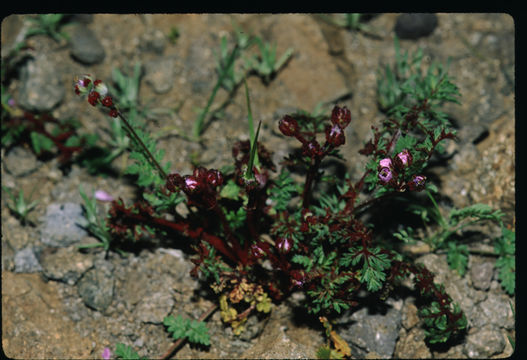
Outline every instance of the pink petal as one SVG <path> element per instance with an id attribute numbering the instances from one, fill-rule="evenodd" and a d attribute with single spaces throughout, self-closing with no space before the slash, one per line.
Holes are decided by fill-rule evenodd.
<path id="1" fill-rule="evenodd" d="M 103 190 L 99 190 L 95 191 L 95 198 L 100 201 L 109 202 L 113 201 L 114 199 L 114 197 L 108 193 Z"/>

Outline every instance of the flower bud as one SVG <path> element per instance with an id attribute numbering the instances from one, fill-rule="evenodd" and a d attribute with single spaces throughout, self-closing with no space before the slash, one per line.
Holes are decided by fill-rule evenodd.
<path id="1" fill-rule="evenodd" d="M 200 181 L 205 180 L 207 176 L 207 169 L 201 166 L 197 167 L 193 170 L 193 176 Z"/>
<path id="2" fill-rule="evenodd" d="M 285 115 L 279 122 L 279 130 L 286 136 L 294 136 L 298 134 L 299 130 L 299 126 L 296 120 L 290 116 L 289 115 Z"/>
<path id="3" fill-rule="evenodd" d="M 351 114 L 347 107 L 342 107 L 335 106 L 332 112 L 331 119 L 332 124 L 341 126 L 341 129 L 345 129 L 347 127 L 351 120 Z"/>
<path id="4" fill-rule="evenodd" d="M 220 171 L 213 169 L 211 169 L 207 171 L 206 177 L 207 181 L 210 185 L 214 187 L 221 186 L 223 183 L 223 177 Z"/>
<path id="5" fill-rule="evenodd" d="M 323 153 L 319 144 L 316 140 L 312 140 L 303 144 L 303 154 L 312 157 L 321 156 Z"/>
<path id="6" fill-rule="evenodd" d="M 410 181 L 408 182 L 408 186 L 411 192 L 412 191 L 421 191 L 425 188 L 426 178 L 424 175 L 414 175 Z"/>
<path id="7" fill-rule="evenodd" d="M 335 147 L 337 147 L 344 144 L 345 143 L 345 139 L 344 132 L 339 124 L 335 124 L 334 125 L 330 127 L 326 127 L 326 139 L 329 144 Z"/>
<path id="8" fill-rule="evenodd" d="M 250 247 L 250 251 L 253 257 L 254 256 L 256 258 L 261 258 L 265 256 L 266 254 L 265 252 L 260 245 L 262 244 L 252 244 Z"/>
<path id="9" fill-rule="evenodd" d="M 95 80 L 93 84 L 94 84 L 94 90 L 98 92 L 102 97 L 107 95 L 108 91 L 108 89 L 106 85 L 100 80 Z"/>
<path id="10" fill-rule="evenodd" d="M 84 95 L 90 91 L 92 86 L 90 86 L 90 85 L 92 81 L 90 76 L 89 75 L 85 75 L 80 79 L 76 77 L 75 81 L 76 83 L 74 87 L 75 93 L 78 95 Z"/>
<path id="11" fill-rule="evenodd" d="M 116 118 L 118 115 L 118 111 L 115 109 L 111 109 L 109 113 L 109 117 L 110 116 L 114 118 Z"/>
<path id="12" fill-rule="evenodd" d="M 305 284 L 306 280 L 306 277 L 304 271 L 300 270 L 292 270 L 290 273 L 291 276 L 290 281 L 291 279 L 291 284 L 295 286 L 301 287 Z"/>
<path id="13" fill-rule="evenodd" d="M 103 101 L 101 101 L 103 105 L 107 107 L 111 107 L 113 105 L 113 101 L 111 97 L 110 96 L 106 96 L 101 100 Z"/>
<path id="14" fill-rule="evenodd" d="M 172 192 L 174 192 L 180 190 L 178 189 L 183 187 L 184 183 L 182 176 L 176 173 L 172 174 L 167 175 L 166 185 L 167 189 Z"/>
<path id="15" fill-rule="evenodd" d="M 89 95 L 88 96 L 88 101 L 92 106 L 96 106 L 99 100 L 100 96 L 100 95 L 98 92 L 94 91 L 90 91 Z"/>
<path id="16" fill-rule="evenodd" d="M 291 250 L 292 246 L 292 241 L 290 238 L 284 237 L 279 237 L 276 242 L 276 245 L 278 249 L 280 252 L 285 254 L 289 252 Z"/>
<path id="17" fill-rule="evenodd" d="M 196 191 L 199 187 L 200 184 L 199 183 L 198 179 L 196 179 L 196 177 L 191 175 L 187 175 L 183 177 L 184 181 L 184 191 L 187 192 L 192 192 Z"/>

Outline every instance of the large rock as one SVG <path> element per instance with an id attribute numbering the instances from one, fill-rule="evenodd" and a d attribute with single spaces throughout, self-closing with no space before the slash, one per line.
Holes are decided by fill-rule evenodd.
<path id="1" fill-rule="evenodd" d="M 18 101 L 21 107 L 27 110 L 37 112 L 45 112 L 50 111 L 60 104 L 65 96 L 65 88 L 55 64 L 45 53 L 39 53 L 27 61 L 25 65 L 21 68 L 21 86 Z"/>
<path id="2" fill-rule="evenodd" d="M 94 33 L 88 27 L 81 25 L 74 29 L 71 39 L 71 54 L 73 58 L 82 63 L 88 65 L 100 63 L 105 59 L 105 51 L 102 45 Z"/>

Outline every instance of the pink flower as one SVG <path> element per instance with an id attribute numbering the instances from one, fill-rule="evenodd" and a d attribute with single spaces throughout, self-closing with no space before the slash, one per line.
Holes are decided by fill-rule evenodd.
<path id="1" fill-rule="evenodd" d="M 111 358 L 111 351 L 110 349 L 106 347 L 106 349 L 105 347 L 102 353 L 102 358 L 105 360 L 110 360 Z"/>
<path id="2" fill-rule="evenodd" d="M 379 167 L 382 168 L 392 168 L 392 159 L 390 158 L 385 158 L 379 161 Z"/>
<path id="3" fill-rule="evenodd" d="M 395 156 L 395 162 L 398 168 L 401 169 L 405 168 L 410 166 L 412 162 L 412 156 L 408 150 L 406 149 L 405 149 Z"/>
<path id="4" fill-rule="evenodd" d="M 426 178 L 424 175 L 414 175 L 407 185 L 411 191 L 421 191 L 425 188 Z"/>
<path id="5" fill-rule="evenodd" d="M 103 190 L 99 190 L 95 191 L 95 198 L 100 201 L 106 202 L 110 202 L 114 200 L 114 197 L 108 193 Z"/>
<path id="6" fill-rule="evenodd" d="M 326 129 L 326 139 L 329 144 L 335 147 L 337 147 L 345 143 L 345 136 L 343 131 L 340 125 L 336 124 L 332 125 L 334 126 L 328 127 Z"/>
<path id="7" fill-rule="evenodd" d="M 380 180 L 382 184 L 386 184 L 390 182 L 393 178 L 394 176 L 393 172 L 390 168 L 386 167 L 382 167 L 378 174 L 379 180 Z"/>
<path id="8" fill-rule="evenodd" d="M 190 175 L 186 175 L 185 177 L 184 175 L 185 190 L 189 192 L 192 192 L 196 190 L 199 186 L 200 185 L 198 180 L 197 180 L 195 176 Z"/>

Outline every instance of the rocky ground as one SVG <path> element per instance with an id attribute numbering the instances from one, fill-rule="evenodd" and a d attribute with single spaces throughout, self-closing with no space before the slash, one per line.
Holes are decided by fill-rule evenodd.
<path id="1" fill-rule="evenodd" d="M 46 36 L 30 37 L 31 58 L 22 64 L 17 76 L 6 89 L 20 108 L 38 112 L 49 111 L 58 119 L 77 118 L 86 133 L 95 133 L 104 138 L 109 118 L 76 97 L 72 85 L 74 76 L 88 73 L 109 81 L 114 67 L 126 71 L 138 63 L 142 65 L 141 102 L 151 109 L 179 108 L 177 114 L 155 117 L 148 125 L 153 132 L 163 131 L 157 145 L 166 150 L 174 170 L 185 174 L 192 169 L 191 158 L 197 155 L 201 164 L 218 168 L 231 162 L 231 146 L 236 140 L 247 139 L 245 96 L 238 90 L 221 120 L 213 122 L 204 132 L 204 148 L 180 135 L 190 133 L 197 108 L 204 106 L 216 80 L 215 59 L 222 35 L 233 36 L 233 24 L 276 45 L 278 55 L 293 46 L 295 55 L 268 85 L 255 75 L 248 79 L 253 115 L 263 123 L 260 138 L 279 161 L 292 146 L 277 133 L 277 121 L 281 115 L 299 109 L 312 111 L 320 101 L 345 105 L 353 112 L 344 153 L 350 174 L 365 161 L 356 152 L 369 137 L 370 126 L 383 118 L 376 101 L 376 77 L 380 65 L 393 62 L 395 27 L 401 37 L 401 47 L 411 52 L 422 47 L 426 62 L 451 60 L 450 71 L 462 94 L 461 105 L 449 105 L 446 110 L 458 129 L 459 140 L 446 149 L 452 158 L 437 168 L 438 184 L 448 206 L 461 207 L 480 202 L 505 212 L 505 224 L 515 226 L 515 198 L 514 20 L 506 14 L 438 14 L 412 37 L 411 21 L 396 14 L 380 14 L 367 19 L 371 31 L 346 30 L 328 24 L 315 15 L 297 14 L 84 15 L 75 17 L 62 29 L 70 35 L 69 42 L 57 42 Z M 161 319 L 172 313 L 197 319 L 212 303 L 189 273 L 192 265 L 183 251 L 170 248 L 147 249 L 125 257 L 112 252 L 107 259 L 101 251 L 80 252 L 76 245 L 97 241 L 78 226 L 84 222 L 79 184 L 89 193 L 98 188 L 130 202 L 134 197 L 133 187 L 121 177 L 92 176 L 84 168 L 74 164 L 70 172 L 60 171 L 57 159 L 40 160 L 27 148 L 19 147 L 2 150 L 2 186 L 29 194 L 40 203 L 29 217 L 34 224 L 22 225 L 6 207 L 6 196 L 2 196 L 2 350 L 11 358 L 100 358 L 104 347 L 113 348 L 118 341 L 134 347 L 142 357 L 158 358 L 172 345 Z M 487 225 L 474 241 L 482 251 L 470 255 L 468 272 L 463 278 L 448 268 L 445 254 L 423 253 L 416 259 L 433 271 L 468 317 L 469 328 L 464 340 L 446 347 L 427 347 L 413 295 L 394 295 L 380 311 L 363 308 L 343 316 L 339 324 L 339 334 L 352 345 L 354 358 L 483 358 L 508 357 L 513 351 L 507 336 L 515 335 L 514 298 L 506 295 L 497 279 L 494 256 L 483 255 L 500 229 Z M 300 293 L 274 308 L 267 321 L 250 320 L 247 331 L 238 337 L 222 325 L 218 312 L 208 321 L 213 345 L 206 349 L 185 345 L 176 356 L 190 358 L 313 358 L 318 347 L 324 343 L 323 332 L 294 309 Z M 2 58 L 28 29 L 24 16 L 10 16 L 2 21 Z M 174 43 L 168 37 L 174 27 L 180 32 Z M 124 158 L 115 160 L 115 169 L 122 169 Z M 219 91 L 217 104 L 225 99 L 226 93 Z"/>

